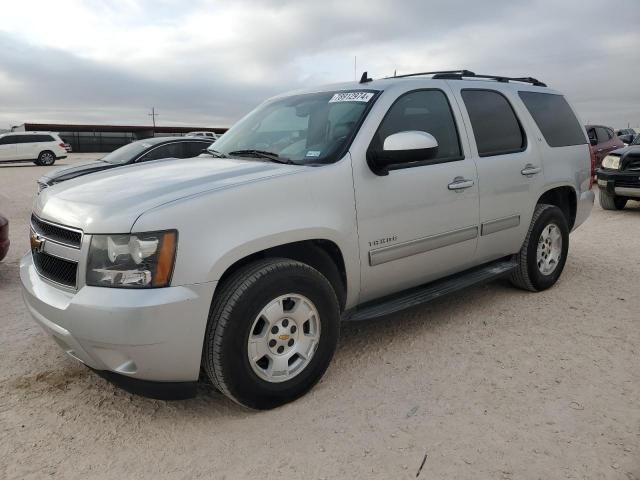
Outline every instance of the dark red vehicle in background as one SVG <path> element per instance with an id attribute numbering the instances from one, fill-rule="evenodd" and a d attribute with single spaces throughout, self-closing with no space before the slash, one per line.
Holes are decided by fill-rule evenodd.
<path id="1" fill-rule="evenodd" d="M 595 156 L 596 163 L 595 167 L 599 168 L 605 156 L 612 151 L 625 146 L 622 140 L 617 136 L 612 128 L 600 125 L 585 125 L 586 129 L 591 147 L 590 147 Z"/>
<path id="2" fill-rule="evenodd" d="M 9 239 L 8 220 L 0 214 L 0 260 L 2 260 L 6 255 L 8 251 L 10 242 L 9 243 Z"/>

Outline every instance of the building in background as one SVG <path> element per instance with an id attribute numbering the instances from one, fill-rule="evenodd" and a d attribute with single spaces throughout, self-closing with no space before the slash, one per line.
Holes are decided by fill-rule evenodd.
<path id="1" fill-rule="evenodd" d="M 65 142 L 70 144 L 73 152 L 110 152 L 133 141 L 156 136 L 179 136 L 194 131 L 210 131 L 219 134 L 226 132 L 227 128 L 216 128 L 193 126 L 186 127 L 170 126 L 158 126 L 154 128 L 150 126 L 103 125 L 57 124 L 35 123 L 25 123 L 21 125 L 12 127 L 11 131 L 17 132 L 26 131 L 45 131 L 57 133 Z"/>

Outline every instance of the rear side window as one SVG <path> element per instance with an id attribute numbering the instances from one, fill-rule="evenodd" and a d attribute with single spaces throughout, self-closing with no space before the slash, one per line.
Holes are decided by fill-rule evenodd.
<path id="1" fill-rule="evenodd" d="M 137 162 L 143 162 L 153 160 L 168 158 L 184 158 L 184 151 L 183 147 L 182 142 L 175 142 L 177 143 L 172 143 L 158 147 L 152 150 L 137 160 Z"/>
<path id="2" fill-rule="evenodd" d="M 469 116 L 480 157 L 512 153 L 522 151 L 526 144 L 524 132 L 513 109 L 507 99 L 497 91 L 487 90 L 465 89 L 461 93 L 464 102 Z"/>
<path id="3" fill-rule="evenodd" d="M 602 143 L 607 142 L 612 138 L 607 128 L 602 127 L 595 127 L 598 143 Z"/>
<path id="4" fill-rule="evenodd" d="M 455 121 L 446 95 L 441 90 L 419 90 L 404 94 L 392 105 L 381 123 L 374 137 L 370 148 L 381 150 L 385 140 L 388 136 L 400 132 L 413 130 L 426 132 L 434 136 L 438 143 L 438 154 L 434 159 L 430 159 L 428 163 L 437 163 L 452 160 L 460 160 L 462 156 Z"/>
<path id="5" fill-rule="evenodd" d="M 31 141 L 34 142 L 50 142 L 54 141 L 53 137 L 52 137 L 49 135 L 33 135 Z"/>
<path id="6" fill-rule="evenodd" d="M 549 146 L 554 147 L 558 147 L 585 144 L 586 142 L 583 129 L 571 108 L 564 97 L 562 95 L 525 91 L 519 91 L 519 95 L 544 137 Z"/>
<path id="7" fill-rule="evenodd" d="M 0 138 L 0 144 L 6 145 L 9 144 L 13 144 L 17 143 L 15 135 L 10 135 L 8 136 L 7 136 Z"/>

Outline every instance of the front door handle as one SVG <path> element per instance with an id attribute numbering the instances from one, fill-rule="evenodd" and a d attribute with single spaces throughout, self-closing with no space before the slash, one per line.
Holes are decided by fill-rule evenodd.
<path id="1" fill-rule="evenodd" d="M 474 181 L 469 179 L 465 179 L 464 177 L 455 177 L 452 183 L 448 184 L 448 189 L 451 190 L 457 190 L 457 191 L 466 189 L 471 187 L 474 185 Z"/>
<path id="2" fill-rule="evenodd" d="M 529 176 L 534 175 L 540 173 L 541 169 L 540 167 L 537 167 L 531 164 L 527 164 L 523 170 L 521 170 L 521 174 L 525 176 Z"/>

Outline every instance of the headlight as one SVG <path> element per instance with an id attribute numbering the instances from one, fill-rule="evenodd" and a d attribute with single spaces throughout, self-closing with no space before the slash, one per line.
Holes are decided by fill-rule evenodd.
<path id="1" fill-rule="evenodd" d="M 610 169 L 614 169 L 618 170 L 620 167 L 620 157 L 615 155 L 608 155 L 603 159 L 602 163 L 602 167 L 605 168 Z"/>
<path id="2" fill-rule="evenodd" d="M 173 269 L 177 242 L 177 234 L 175 230 L 159 232 L 139 233 L 128 235 L 93 235 L 90 244 L 87 267 L 86 284 L 93 286 L 125 288 L 146 288 L 165 287 L 169 285 Z"/>

